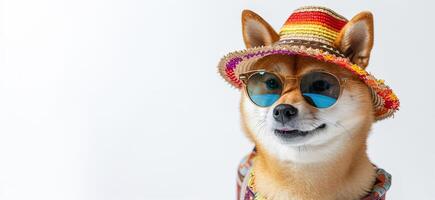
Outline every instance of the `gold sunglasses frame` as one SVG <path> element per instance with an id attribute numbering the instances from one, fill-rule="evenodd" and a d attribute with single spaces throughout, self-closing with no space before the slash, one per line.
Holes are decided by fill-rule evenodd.
<path id="1" fill-rule="evenodd" d="M 330 106 L 325 108 L 319 108 L 314 106 L 309 103 L 306 103 L 313 107 L 317 109 L 327 109 L 333 107 L 338 101 L 342 94 L 345 83 L 351 79 L 347 78 L 340 78 L 338 77 L 334 74 L 327 71 L 321 70 L 315 70 L 309 71 L 301 75 L 297 76 L 287 75 L 289 76 L 284 76 L 275 72 L 273 72 L 265 70 L 252 70 L 247 72 L 246 72 L 239 75 L 239 78 L 242 82 L 244 86 L 244 89 L 250 100 L 253 104 L 259 107 L 264 107 L 259 105 L 258 105 L 253 101 L 248 92 L 247 83 L 250 78 L 254 75 L 258 73 L 269 73 L 274 75 L 280 79 L 282 87 L 283 88 L 285 88 L 286 80 L 296 80 L 299 87 L 299 92 L 301 88 L 300 83 L 301 85 L 300 80 L 305 76 L 311 73 L 318 73 L 316 72 L 324 73 L 330 75 L 338 80 L 339 84 L 339 89 L 340 91 L 336 102 Z M 281 92 L 280 96 L 272 105 L 268 106 L 263 106 L 265 107 L 269 107 L 271 106 L 281 98 L 286 92 L 282 88 Z M 305 98 L 304 99 L 306 102 Z"/>

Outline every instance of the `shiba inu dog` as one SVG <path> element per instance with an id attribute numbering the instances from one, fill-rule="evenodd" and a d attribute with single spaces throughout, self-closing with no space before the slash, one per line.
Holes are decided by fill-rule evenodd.
<path id="1" fill-rule="evenodd" d="M 278 34 L 269 24 L 253 11 L 245 10 L 242 14 L 242 27 L 243 37 L 247 50 L 232 53 L 223 58 L 219 65 L 220 74 L 234 86 L 241 89 L 241 100 L 240 107 L 242 127 L 247 136 L 255 145 L 255 151 L 242 161 L 238 175 L 238 199 L 321 200 L 383 199 L 390 184 L 389 174 L 373 165 L 366 152 L 367 140 L 372 124 L 376 121 L 390 116 L 398 109 L 399 101 L 390 88 L 365 71 L 368 64 L 373 43 L 373 18 L 371 12 L 361 12 L 349 21 L 331 10 L 323 7 L 305 7 L 295 10 Z"/>

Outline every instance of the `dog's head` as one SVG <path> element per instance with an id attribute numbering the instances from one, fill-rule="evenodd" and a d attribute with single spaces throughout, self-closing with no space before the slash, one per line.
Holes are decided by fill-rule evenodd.
<path id="1" fill-rule="evenodd" d="M 365 145 L 369 130 L 374 120 L 371 95 L 368 87 L 354 75 L 350 72 L 333 64 L 319 61 L 315 59 L 301 56 L 271 55 L 261 59 L 253 65 L 253 69 L 260 69 L 276 73 L 283 77 L 291 76 L 298 77 L 313 71 L 324 71 L 346 81 L 340 84 L 341 90 L 339 98 L 333 106 L 326 108 L 314 108 L 302 95 L 300 89 L 299 82 L 292 79 L 285 79 L 282 95 L 273 105 L 266 107 L 259 107 L 251 101 L 245 89 L 242 93 L 241 105 L 242 123 L 248 135 L 255 143 L 257 147 L 280 160 L 304 163 L 319 162 L 328 159 L 331 155 L 335 155 L 347 145 Z M 335 43 L 337 48 L 344 52 L 355 63 L 363 67 L 367 67 L 373 42 L 373 22 L 371 13 L 363 12 L 354 17 L 343 29 Z M 242 17 L 244 42 L 248 48 L 272 44 L 280 38 L 267 22 L 251 11 L 244 11 Z"/>

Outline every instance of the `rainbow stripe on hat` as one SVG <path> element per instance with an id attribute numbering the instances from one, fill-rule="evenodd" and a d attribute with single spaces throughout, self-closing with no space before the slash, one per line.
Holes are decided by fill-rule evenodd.
<path id="1" fill-rule="evenodd" d="M 332 47 L 341 30 L 346 24 L 348 22 L 345 18 L 338 14 L 333 11 L 326 8 L 314 7 L 304 7 L 299 9 L 298 9 L 292 13 L 283 26 L 280 31 L 280 41 L 291 40 L 300 40 L 313 41 L 321 43 Z"/>

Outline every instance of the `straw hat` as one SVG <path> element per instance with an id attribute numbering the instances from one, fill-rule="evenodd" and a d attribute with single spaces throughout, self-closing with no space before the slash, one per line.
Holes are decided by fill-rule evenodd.
<path id="1" fill-rule="evenodd" d="M 371 90 L 375 116 L 376 120 L 380 120 L 392 116 L 394 112 L 398 110 L 400 104 L 398 98 L 390 88 L 385 84 L 383 80 L 379 80 L 365 70 L 365 68 L 356 64 L 351 61 L 351 56 L 340 50 L 340 44 L 337 43 L 337 39 L 346 33 L 346 25 L 351 24 L 348 20 L 335 12 L 327 8 L 310 6 L 297 9 L 290 16 L 282 28 L 279 33 L 279 40 L 269 45 L 249 48 L 243 50 L 230 53 L 222 58 L 219 63 L 218 68 L 222 77 L 233 86 L 240 89 L 243 83 L 239 80 L 239 74 L 246 72 L 252 69 L 253 64 L 261 58 L 267 56 L 276 54 L 305 56 L 314 58 L 318 60 L 331 63 L 348 70 L 359 77 Z M 368 13 L 370 21 L 373 17 Z M 364 62 L 368 63 L 368 59 Z"/>

